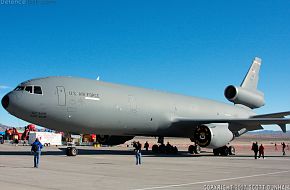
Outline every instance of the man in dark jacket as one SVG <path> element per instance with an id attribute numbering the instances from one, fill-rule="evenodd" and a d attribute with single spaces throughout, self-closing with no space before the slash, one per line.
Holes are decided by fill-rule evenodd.
<path id="1" fill-rule="evenodd" d="M 34 143 L 33 143 L 31 148 L 31 152 L 33 152 L 34 156 L 34 167 L 37 168 L 38 168 L 40 156 L 41 154 L 41 150 L 43 147 L 43 146 L 37 137 Z"/>
<path id="2" fill-rule="evenodd" d="M 254 143 L 252 145 L 252 150 L 254 151 L 254 155 L 255 159 L 257 159 L 257 155 L 259 150 L 258 142 Z"/>
<path id="3" fill-rule="evenodd" d="M 282 151 L 284 157 L 286 155 L 285 151 L 286 145 L 283 141 L 283 143 L 281 143 L 282 147 Z"/>
<path id="4" fill-rule="evenodd" d="M 264 146 L 261 144 L 259 147 L 259 158 L 262 156 L 264 160 Z"/>

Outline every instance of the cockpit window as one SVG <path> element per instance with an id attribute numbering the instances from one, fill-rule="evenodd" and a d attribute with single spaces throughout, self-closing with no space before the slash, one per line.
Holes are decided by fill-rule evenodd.
<path id="1" fill-rule="evenodd" d="M 23 86 L 18 86 L 13 90 L 16 91 L 24 91 L 24 90 L 30 93 L 31 94 L 36 94 L 41 95 L 43 94 L 41 86 L 37 86 L 31 85 L 25 86 L 25 85 Z"/>
<path id="2" fill-rule="evenodd" d="M 40 86 L 34 86 L 34 94 L 42 94 L 42 90 Z"/>
<path id="3" fill-rule="evenodd" d="M 18 91 L 23 91 L 24 90 L 24 86 L 18 86 L 13 90 Z"/>
<path id="4" fill-rule="evenodd" d="M 32 86 L 26 86 L 25 88 L 25 92 L 26 91 L 32 94 L 33 92 L 33 90 Z"/>

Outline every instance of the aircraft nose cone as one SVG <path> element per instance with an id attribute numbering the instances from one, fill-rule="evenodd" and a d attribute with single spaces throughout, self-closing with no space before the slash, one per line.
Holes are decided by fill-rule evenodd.
<path id="1" fill-rule="evenodd" d="M 9 104 L 9 99 L 8 95 L 5 95 L 2 99 L 1 104 L 2 102 L 2 106 L 6 109 L 8 108 Z"/>

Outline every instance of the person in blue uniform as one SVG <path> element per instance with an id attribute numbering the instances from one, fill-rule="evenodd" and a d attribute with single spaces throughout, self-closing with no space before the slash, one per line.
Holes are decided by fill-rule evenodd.
<path id="1" fill-rule="evenodd" d="M 35 141 L 32 145 L 31 150 L 32 154 L 33 152 L 34 158 L 34 167 L 37 168 L 38 168 L 39 164 L 40 154 L 41 156 L 41 150 L 43 147 L 43 146 L 37 137 Z"/>

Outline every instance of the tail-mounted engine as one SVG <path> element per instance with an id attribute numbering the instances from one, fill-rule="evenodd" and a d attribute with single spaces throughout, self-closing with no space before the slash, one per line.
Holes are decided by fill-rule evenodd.
<path id="1" fill-rule="evenodd" d="M 230 101 L 236 104 L 241 104 L 253 109 L 261 107 L 265 104 L 264 98 L 264 94 L 261 92 L 257 90 L 249 89 L 241 87 L 238 87 L 231 85 L 227 87 L 226 88 L 224 93 L 226 98 Z"/>
<path id="2" fill-rule="evenodd" d="M 201 147 L 218 148 L 223 146 L 227 144 L 234 139 L 234 135 L 233 134 L 228 128 L 228 124 L 226 123 L 224 124 L 212 124 L 202 125 L 197 127 L 194 133 L 194 141 Z"/>

